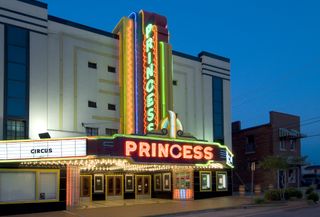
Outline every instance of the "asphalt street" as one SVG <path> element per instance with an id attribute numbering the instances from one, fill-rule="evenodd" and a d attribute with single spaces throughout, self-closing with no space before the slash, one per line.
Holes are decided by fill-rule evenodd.
<path id="1" fill-rule="evenodd" d="M 312 217 L 320 217 L 320 205 L 315 205 L 307 207 L 300 208 L 296 208 L 274 207 L 264 207 L 248 208 L 234 209 L 222 210 L 216 211 L 218 210 L 208 211 L 190 212 L 189 214 L 185 213 L 176 215 L 166 215 L 166 217 L 178 217 L 182 216 L 187 217 L 233 217 L 287 217 L 299 217 L 303 216 Z"/>

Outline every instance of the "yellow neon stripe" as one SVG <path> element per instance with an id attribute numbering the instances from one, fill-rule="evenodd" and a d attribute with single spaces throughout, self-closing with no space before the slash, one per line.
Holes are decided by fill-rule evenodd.
<path id="1" fill-rule="evenodd" d="M 164 45 L 164 43 L 162 42 L 159 43 L 160 47 L 160 55 L 161 69 L 160 67 L 161 73 L 161 96 L 162 112 L 161 110 L 162 117 L 161 117 L 162 119 L 166 117 L 167 116 L 166 99 L 166 80 L 165 75 L 166 71 L 165 64 Z"/>
<path id="2" fill-rule="evenodd" d="M 126 96 L 125 100 L 126 112 L 125 122 L 126 128 L 125 134 L 131 134 L 135 132 L 134 119 L 134 55 L 133 38 L 134 40 L 133 31 L 133 21 L 129 18 L 126 23 L 125 29 L 126 33 L 126 51 L 125 55 L 127 59 L 126 64 L 126 68 L 127 72 L 125 73 L 126 79 Z"/>

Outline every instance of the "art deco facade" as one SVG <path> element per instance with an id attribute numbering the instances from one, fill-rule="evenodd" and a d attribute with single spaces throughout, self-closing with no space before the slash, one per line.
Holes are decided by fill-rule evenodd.
<path id="1" fill-rule="evenodd" d="M 197 57 L 172 50 L 168 37 L 167 21 L 165 17 L 144 11 L 133 13 L 121 19 L 111 33 L 62 19 L 48 14 L 47 4 L 31 0 L 13 0 L 0 2 L 0 140 L 0 190 L 0 214 L 9 214 L 15 212 L 57 210 L 76 205 L 83 200 L 98 200 L 140 198 L 194 199 L 227 195 L 231 194 L 231 172 L 233 155 L 231 149 L 230 78 L 230 59 L 207 52 L 200 52 Z M 13 194 L 14 189 L 20 189 L 20 194 Z M 10 187 L 14 179 L 15 188 Z"/>

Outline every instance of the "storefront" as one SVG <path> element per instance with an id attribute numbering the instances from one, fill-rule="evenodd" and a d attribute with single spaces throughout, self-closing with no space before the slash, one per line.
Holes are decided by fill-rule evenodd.
<path id="1" fill-rule="evenodd" d="M 0 209 L 2 214 L 33 212 L 65 209 L 69 207 L 77 206 L 83 201 L 161 198 L 165 199 L 186 200 L 231 195 L 231 172 L 233 155 L 228 148 L 217 143 L 210 143 L 202 141 L 180 139 L 182 138 L 170 139 L 162 137 L 123 135 L 116 134 L 112 137 L 95 137 L 52 140 L 1 142 L 0 147 L 1 151 L 0 172 Z"/>

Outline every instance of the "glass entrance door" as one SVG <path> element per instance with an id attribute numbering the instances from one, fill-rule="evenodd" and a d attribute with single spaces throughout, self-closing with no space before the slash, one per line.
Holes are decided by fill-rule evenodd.
<path id="1" fill-rule="evenodd" d="M 149 175 L 137 175 L 136 178 L 136 198 L 138 199 L 151 198 L 151 176 Z"/>
<path id="2" fill-rule="evenodd" d="M 123 199 L 123 176 L 121 175 L 106 175 L 106 199 Z"/>
<path id="3" fill-rule="evenodd" d="M 81 175 L 80 178 L 80 197 L 82 201 L 85 200 L 91 200 L 92 182 L 92 176 L 90 175 Z"/>

